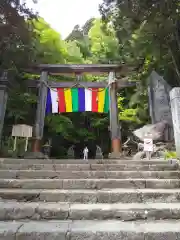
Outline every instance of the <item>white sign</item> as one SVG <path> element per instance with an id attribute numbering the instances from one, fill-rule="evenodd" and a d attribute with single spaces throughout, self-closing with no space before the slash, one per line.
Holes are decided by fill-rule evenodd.
<path id="1" fill-rule="evenodd" d="M 145 138 L 144 141 L 144 151 L 149 152 L 153 152 L 153 140 L 150 138 Z"/>
<path id="2" fill-rule="evenodd" d="M 21 125 L 14 125 L 12 129 L 12 136 L 15 137 L 20 137 L 31 138 L 32 136 L 32 126 L 27 125 L 23 125 L 23 124 Z"/>

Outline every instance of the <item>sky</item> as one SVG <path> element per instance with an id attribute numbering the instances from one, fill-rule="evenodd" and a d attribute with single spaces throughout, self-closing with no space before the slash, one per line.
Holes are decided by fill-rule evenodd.
<path id="1" fill-rule="evenodd" d="M 34 4 L 33 5 L 32 0 L 27 0 L 27 3 L 28 7 L 32 8 L 39 13 L 39 15 L 45 19 L 45 21 L 49 23 L 53 29 L 54 29 L 61 34 L 62 38 L 66 38 L 68 35 L 72 30 L 74 26 L 78 24 L 81 26 L 89 19 L 92 17 L 99 17 L 100 15 L 98 8 L 99 4 L 102 3 L 102 0 L 38 0 L 38 4 Z"/>

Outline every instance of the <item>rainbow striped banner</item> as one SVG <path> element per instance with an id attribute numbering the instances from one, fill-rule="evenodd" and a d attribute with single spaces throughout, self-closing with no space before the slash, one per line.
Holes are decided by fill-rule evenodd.
<path id="1" fill-rule="evenodd" d="M 92 112 L 107 113 L 109 110 L 109 93 L 108 89 L 102 88 L 84 89 L 86 88 L 59 88 L 55 89 L 48 89 L 46 107 L 46 114 L 53 113 L 77 112 Z"/>

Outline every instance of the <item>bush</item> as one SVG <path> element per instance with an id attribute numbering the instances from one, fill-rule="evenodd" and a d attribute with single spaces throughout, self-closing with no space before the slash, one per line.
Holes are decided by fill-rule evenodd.
<path id="1" fill-rule="evenodd" d="M 165 159 L 168 159 L 177 158 L 177 156 L 176 152 L 170 151 L 166 151 L 165 155 Z"/>

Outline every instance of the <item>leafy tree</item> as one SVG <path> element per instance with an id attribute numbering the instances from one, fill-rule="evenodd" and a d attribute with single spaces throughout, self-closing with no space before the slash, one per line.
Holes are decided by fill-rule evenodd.
<path id="1" fill-rule="evenodd" d="M 80 49 L 77 44 L 76 41 L 70 41 L 66 43 L 67 51 L 68 51 L 67 62 L 70 63 L 78 63 L 76 64 L 80 63 L 79 64 L 84 62 L 82 53 L 81 53 Z"/>
<path id="2" fill-rule="evenodd" d="M 68 51 L 65 43 L 61 38 L 60 34 L 58 33 L 53 29 L 52 29 L 50 25 L 45 22 L 43 18 L 39 18 L 37 19 L 36 19 L 31 22 L 33 29 L 33 30 L 36 35 L 36 43 L 35 47 L 37 63 L 52 64 L 61 63 L 65 63 L 68 55 Z"/>
<path id="3" fill-rule="evenodd" d="M 79 47 L 84 59 L 88 59 L 91 55 L 90 47 L 90 43 L 89 39 L 88 34 L 93 24 L 94 18 L 91 18 L 86 22 L 82 28 L 78 25 L 75 26 L 73 30 L 66 39 L 67 42 L 71 41 L 75 41 L 78 47 Z"/>
<path id="4" fill-rule="evenodd" d="M 10 123 L 16 123 L 23 120 L 28 122 L 29 118 L 33 111 L 31 107 L 30 102 L 35 102 L 36 100 L 33 95 L 28 95 L 24 94 L 23 77 L 21 70 L 23 68 L 25 68 L 31 64 L 34 60 L 34 56 L 35 36 L 29 21 L 36 18 L 36 16 L 31 10 L 26 7 L 26 5 L 17 0 L 2 0 L 0 8 L 0 49 L 1 53 L 0 58 L 0 70 L 11 70 L 11 78 L 13 81 L 13 87 L 9 92 L 8 106 L 7 110 L 6 119 L 6 127 Z M 20 107 L 23 102 L 24 110 Z"/>
<path id="5" fill-rule="evenodd" d="M 105 20 L 113 22 L 120 45 L 122 45 L 124 50 L 128 53 L 126 59 L 125 57 L 126 62 L 132 59 L 133 62 L 135 58 L 138 65 L 140 60 L 140 68 L 143 73 L 150 72 L 154 68 L 160 72 L 162 72 L 165 77 L 170 84 L 178 86 L 180 84 L 179 61 L 180 42 L 179 37 L 179 16 L 180 6 L 178 0 L 170 0 L 164 1 L 160 0 L 156 1 L 151 0 L 147 1 L 134 0 L 124 1 L 105 0 L 100 9 Z"/>
<path id="6" fill-rule="evenodd" d="M 31 10 L 28 9 L 25 4 L 21 4 L 19 0 L 2 0 L 0 8 L 0 50 L 1 54 L 0 59 L 0 67 L 8 69 L 11 68 L 16 68 L 25 66 L 27 63 L 32 61 L 34 44 L 33 37 L 33 33 L 30 27 L 27 23 L 26 19 L 31 19 L 35 17 Z"/>
<path id="7" fill-rule="evenodd" d="M 94 62 L 106 63 L 113 62 L 117 62 L 115 61 L 119 60 L 119 55 L 117 50 L 118 48 L 118 41 L 115 36 L 115 33 L 113 28 L 110 23 L 106 28 L 104 32 L 103 29 L 103 24 L 101 20 L 99 19 L 95 19 L 92 27 L 89 32 L 89 38 L 91 42 L 91 46 L 92 60 Z"/>
<path id="8" fill-rule="evenodd" d="M 66 39 L 66 41 L 82 40 L 84 35 L 83 36 L 83 31 L 80 27 L 79 25 L 75 25 L 73 30 L 72 31 L 68 36 Z"/>

